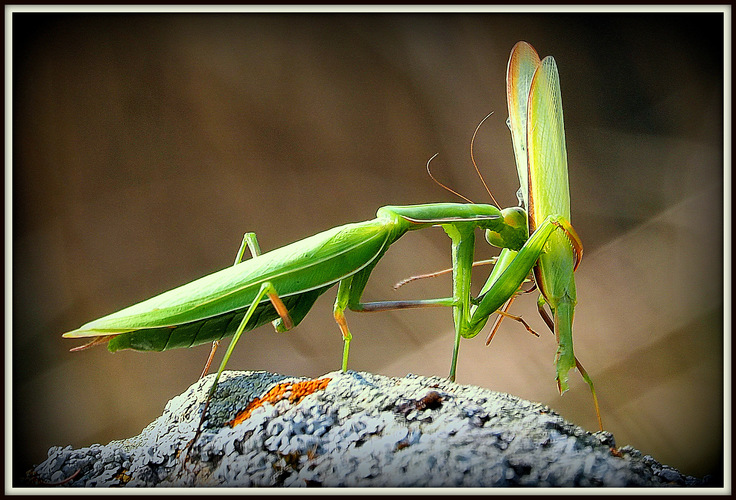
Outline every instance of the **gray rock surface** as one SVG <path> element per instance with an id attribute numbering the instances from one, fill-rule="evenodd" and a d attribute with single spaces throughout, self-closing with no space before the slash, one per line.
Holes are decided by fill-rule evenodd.
<path id="1" fill-rule="evenodd" d="M 169 401 L 162 415 L 133 438 L 74 450 L 71 446 L 50 448 L 47 459 L 27 477 L 30 484 L 62 483 L 66 486 L 106 487 L 111 486 L 138 487 L 169 486 L 373 487 L 604 486 L 703 486 L 703 481 L 685 476 L 628 446 L 615 450 L 613 436 L 605 432 L 590 433 L 562 419 L 548 407 L 494 391 L 452 383 L 443 378 L 408 375 L 401 379 L 353 371 L 327 373 L 328 384 L 301 399 L 297 398 L 299 383 L 283 394 L 286 398 L 255 406 L 247 419 L 233 427 L 225 424 L 257 398 L 262 398 L 274 384 L 305 381 L 265 372 L 225 372 L 211 405 L 204 432 L 192 445 L 185 461 L 187 444 L 193 439 L 213 374 L 194 384 L 185 392 Z"/>

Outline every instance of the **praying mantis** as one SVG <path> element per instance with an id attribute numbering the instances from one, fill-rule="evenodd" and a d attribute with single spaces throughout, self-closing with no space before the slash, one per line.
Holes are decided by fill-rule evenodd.
<path id="1" fill-rule="evenodd" d="M 572 317 L 575 303 L 574 270 L 582 255 L 582 244 L 570 223 L 569 198 L 561 104 L 556 66 L 551 58 L 536 62 L 524 45 L 516 44 L 509 63 L 513 93 L 515 101 L 509 103 L 511 129 L 526 213 L 521 207 L 501 209 L 489 204 L 439 203 L 408 206 L 384 206 L 377 211 L 375 219 L 333 228 L 280 248 L 262 254 L 254 233 L 245 234 L 233 265 L 86 324 L 62 337 L 92 340 L 74 351 L 107 342 L 108 350 L 133 349 L 143 351 L 156 351 L 193 346 L 233 336 L 216 374 L 203 411 L 202 422 L 228 360 L 243 333 L 270 322 L 278 332 L 289 330 L 298 325 L 321 294 L 338 285 L 333 313 L 344 342 L 341 370 L 346 371 L 352 336 L 345 317 L 345 310 L 364 312 L 421 307 L 452 307 L 455 330 L 455 340 L 449 378 L 455 379 L 460 339 L 476 336 L 486 324 L 490 316 L 515 296 L 532 269 L 544 300 L 552 309 L 558 342 L 557 377 L 560 393 L 567 389 L 567 372 L 577 363 L 572 350 Z M 408 231 L 423 229 L 440 225 L 451 239 L 453 282 L 452 296 L 432 299 L 376 302 L 360 302 L 373 268 L 392 244 Z M 504 250 L 478 297 L 471 296 L 470 279 L 477 229 L 484 230 L 487 242 Z M 528 148 L 528 165 L 521 155 Z M 243 259 L 247 247 L 252 258 Z M 528 78 L 532 84 L 524 90 Z M 528 166 L 528 176 L 521 173 Z"/>
<path id="2" fill-rule="evenodd" d="M 555 60 L 550 55 L 541 60 L 535 49 L 524 41 L 517 43 L 512 49 L 507 68 L 507 100 L 509 115 L 507 123 L 510 128 L 520 186 L 518 197 L 528 213 L 528 230 L 533 234 L 541 221 L 550 214 L 556 214 L 570 221 L 570 202 L 566 147 L 559 76 Z M 537 303 L 539 312 L 547 325 L 554 333 L 557 341 L 556 365 L 558 390 L 562 395 L 568 388 L 568 372 L 576 366 L 590 388 L 600 429 L 603 430 L 598 402 L 593 382 L 573 352 L 572 329 L 574 310 L 577 301 L 574 273 L 582 253 L 582 245 L 573 251 L 564 235 L 557 232 L 551 234 L 546 246 L 533 270 L 536 285 L 541 292 Z M 489 281 L 504 268 L 505 263 L 515 258 L 513 249 L 502 249 Z M 499 315 L 497 322 L 487 340 L 489 344 L 503 315 Z M 507 310 L 515 296 L 511 295 L 503 310 Z M 552 311 L 551 319 L 544 309 L 546 303 Z"/>

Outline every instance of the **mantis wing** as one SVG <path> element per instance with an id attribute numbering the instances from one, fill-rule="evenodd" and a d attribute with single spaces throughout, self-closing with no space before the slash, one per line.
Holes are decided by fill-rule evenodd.
<path id="1" fill-rule="evenodd" d="M 529 203 L 528 210 L 530 234 L 549 215 L 561 216 L 570 222 L 570 201 L 562 104 L 558 70 L 554 59 L 549 56 L 543 59 L 535 71 L 528 97 L 526 122 Z M 562 231 L 557 231 L 551 235 L 535 269 L 535 275 L 539 288 L 554 314 L 554 328 L 558 343 L 557 360 L 557 375 L 558 387 L 561 393 L 567 389 L 568 371 L 575 366 L 572 339 L 572 326 L 576 296 L 574 273 L 575 262 L 571 243 Z"/>
<path id="2" fill-rule="evenodd" d="M 517 195 L 520 203 L 526 211 L 529 204 L 527 145 L 527 106 L 530 88 L 535 71 L 540 63 L 540 59 L 535 49 L 528 42 L 519 41 L 512 49 L 507 67 L 506 82 L 508 114 L 507 125 L 511 131 L 512 141 L 520 185 Z M 516 255 L 516 251 L 504 248 L 499 255 L 497 262 L 486 284 L 480 294 L 487 292 L 503 273 Z M 499 315 L 486 342 L 488 344 L 495 333 L 503 317 Z M 506 303 L 504 309 L 508 308 L 513 300 L 513 296 Z"/>
<path id="3" fill-rule="evenodd" d="M 509 116 L 507 123 L 510 129 L 520 184 L 520 200 L 526 210 L 528 207 L 528 189 L 527 134 L 526 130 L 527 116 L 527 102 L 534 73 L 540 63 L 540 59 L 534 48 L 529 44 L 523 41 L 517 43 L 512 50 L 508 64 L 506 81 L 507 85 L 507 100 Z"/>
<path id="4" fill-rule="evenodd" d="M 296 323 L 303 317 L 319 295 L 331 286 L 374 262 L 386 250 L 390 236 L 381 220 L 377 219 L 331 229 L 224 269 L 84 325 L 78 329 L 64 334 L 65 338 L 106 337 L 123 334 L 109 344 L 111 350 L 130 348 L 141 350 L 158 350 L 195 345 L 232 334 L 263 283 L 268 281 L 277 289 Z M 278 315 L 264 298 L 265 310 L 255 315 L 249 329 L 276 319 Z"/>
<path id="5" fill-rule="evenodd" d="M 535 71 L 540 62 L 540 58 L 534 48 L 528 43 L 521 41 L 513 47 L 507 67 L 506 85 L 507 89 L 507 101 L 509 116 L 507 124 L 511 132 L 516 163 L 520 186 L 517 197 L 526 210 L 528 205 L 527 141 L 526 137 L 527 105 L 529 91 Z M 516 251 L 507 248 L 503 248 L 491 274 L 480 294 L 486 293 L 498 279 L 516 255 Z M 492 330 L 488 343 L 495 332 L 503 316 L 499 316 Z"/>
<path id="6" fill-rule="evenodd" d="M 526 124 L 527 120 L 527 104 L 532 80 L 536 69 L 540 63 L 540 59 L 535 49 L 528 42 L 519 41 L 512 49 L 507 68 L 506 82 L 507 94 L 507 101 L 509 116 L 506 123 L 511 132 L 512 140 L 520 186 L 517 196 L 524 209 L 528 209 L 528 172 Z M 499 255 L 498 260 L 486 284 L 480 294 L 487 292 L 498 279 L 516 255 L 516 251 L 504 248 Z M 504 316 L 499 315 L 487 340 L 489 343 Z M 506 304 L 506 309 L 513 300 L 513 296 Z"/>

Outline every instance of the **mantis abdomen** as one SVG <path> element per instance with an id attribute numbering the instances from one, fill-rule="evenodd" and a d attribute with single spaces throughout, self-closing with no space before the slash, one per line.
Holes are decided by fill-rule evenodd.
<path id="1" fill-rule="evenodd" d="M 124 349 L 130 349 L 142 351 L 162 351 L 177 348 L 187 348 L 233 336 L 248 309 L 250 304 L 246 303 L 242 308 L 208 318 L 168 327 L 146 328 L 118 334 L 108 342 L 108 350 L 112 352 Z M 292 320 L 296 323 L 300 322 L 310 309 L 318 297 L 334 285 L 330 285 L 311 291 L 283 298 L 283 302 L 288 309 Z M 280 318 L 273 305 L 268 301 L 263 301 L 257 308 L 246 324 L 245 330 L 249 331 Z"/>

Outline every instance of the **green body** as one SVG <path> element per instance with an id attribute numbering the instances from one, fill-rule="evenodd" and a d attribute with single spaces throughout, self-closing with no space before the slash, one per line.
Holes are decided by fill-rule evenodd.
<path id="1" fill-rule="evenodd" d="M 508 124 L 511 132 L 520 184 L 519 199 L 527 210 L 529 232 L 533 234 L 546 218 L 553 215 L 569 222 L 571 218 L 566 146 L 559 76 L 555 61 L 550 55 L 541 60 L 532 46 L 525 42 L 518 42 L 512 50 L 507 69 L 507 97 L 509 112 Z M 592 382 L 575 358 L 572 337 L 574 310 L 577 301 L 574 274 L 576 259 L 569 234 L 558 231 L 551 234 L 537 263 L 533 269 L 536 283 L 541 293 L 539 304 L 540 313 L 544 314 L 543 307 L 546 302 L 552 312 L 552 325 L 557 341 L 556 367 L 558 388 L 561 394 L 568 389 L 568 372 L 578 364 L 596 399 Z M 580 244 L 577 252 L 583 252 Z"/>
<path id="2" fill-rule="evenodd" d="M 71 337 L 84 337 L 90 334 L 122 334 L 109 341 L 108 348 L 112 351 L 126 348 L 159 351 L 181 347 L 189 347 L 232 336 L 263 283 L 269 281 L 274 285 L 289 311 L 292 320 L 297 323 L 304 317 L 318 297 L 336 283 L 376 261 L 395 238 L 382 222 L 378 219 L 331 229 L 224 269 L 87 324 L 64 336 Z M 260 303 L 245 329 L 250 330 L 279 318 L 278 314 L 267 298 Z"/>
<path id="3" fill-rule="evenodd" d="M 570 200 L 568 180 L 567 157 L 558 71 L 554 59 L 548 56 L 542 60 L 535 73 L 529 97 L 527 121 L 527 135 L 529 178 L 529 230 L 534 231 L 539 223 L 552 212 L 570 221 Z M 557 360 L 558 383 L 560 392 L 567 390 L 567 374 L 575 365 L 572 337 L 574 309 L 577 302 L 574 274 L 575 259 L 569 238 L 563 233 L 557 232 L 550 236 L 547 246 L 534 270 L 536 280 L 544 299 L 552 311 L 558 345 Z"/>
<path id="4" fill-rule="evenodd" d="M 509 65 L 509 118 L 521 186 L 520 197 L 529 214 L 519 207 L 500 210 L 492 205 L 447 203 L 381 207 L 373 220 L 337 227 L 261 255 L 254 235 L 248 233 L 234 265 L 94 321 L 63 335 L 67 338 L 93 338 L 91 344 L 108 340 L 108 350 L 132 349 L 146 351 L 188 347 L 233 336 L 210 391 L 210 398 L 234 347 L 242 333 L 271 321 L 279 332 L 299 324 L 320 295 L 338 283 L 334 315 L 344 339 L 342 370 L 346 369 L 351 336 L 343 311 L 374 311 L 411 307 L 452 306 L 455 326 L 455 342 L 450 377 L 454 380 L 460 339 L 477 335 L 493 313 L 516 294 L 532 268 L 543 297 L 553 312 L 558 344 L 557 373 L 561 391 L 566 387 L 567 373 L 576 363 L 572 349 L 572 317 L 575 304 L 574 260 L 569 238 L 577 239 L 569 223 L 570 214 L 565 145 L 557 70 L 551 57 L 540 63 L 532 47 L 521 42 L 514 48 Z M 453 292 L 451 297 L 410 301 L 362 303 L 360 299 L 373 268 L 392 243 L 408 231 L 440 225 L 452 240 Z M 471 296 L 470 282 L 477 229 L 484 230 L 488 242 L 503 249 L 498 262 L 477 299 Z M 254 258 L 240 262 L 247 239 Z"/>
<path id="5" fill-rule="evenodd" d="M 405 207 L 384 207 L 378 210 L 376 219 L 334 228 L 244 261 L 89 323 L 64 335 L 67 339 L 116 335 L 108 342 L 108 350 L 115 351 L 126 348 L 145 351 L 157 351 L 197 345 L 232 336 L 263 284 L 270 281 L 286 306 L 295 326 L 300 322 L 320 295 L 339 282 L 358 274 L 359 285 L 354 283 L 352 295 L 359 297 L 372 269 L 391 244 L 408 231 L 439 224 L 459 224 L 468 227 L 498 230 L 511 245 L 520 248 L 526 238 L 526 228 L 505 225 L 500 211 L 492 205 L 448 204 L 440 203 Z M 244 327 L 246 331 L 275 320 L 281 321 L 269 299 L 263 298 Z"/>

